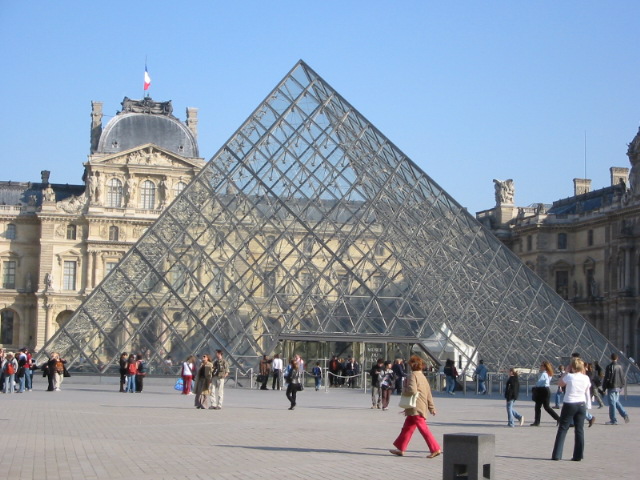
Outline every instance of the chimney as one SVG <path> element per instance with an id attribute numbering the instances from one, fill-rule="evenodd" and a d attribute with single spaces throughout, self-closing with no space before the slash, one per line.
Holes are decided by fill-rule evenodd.
<path id="1" fill-rule="evenodd" d="M 610 167 L 611 187 L 622 183 L 626 186 L 628 185 L 629 173 L 629 169 L 622 167 Z"/>
<path id="2" fill-rule="evenodd" d="M 574 186 L 574 195 L 579 195 L 587 193 L 591 191 L 591 179 L 587 179 L 573 178 Z"/>
<path id="3" fill-rule="evenodd" d="M 187 117 L 186 124 L 196 140 L 198 136 L 198 127 L 197 129 L 198 121 L 197 117 L 198 113 L 198 108 L 191 107 L 187 107 L 186 112 Z"/>
<path id="4" fill-rule="evenodd" d="M 103 103 L 101 102 L 92 101 L 92 111 L 91 115 L 92 119 L 91 128 L 91 143 L 90 154 L 96 153 L 101 135 L 102 131 Z"/>

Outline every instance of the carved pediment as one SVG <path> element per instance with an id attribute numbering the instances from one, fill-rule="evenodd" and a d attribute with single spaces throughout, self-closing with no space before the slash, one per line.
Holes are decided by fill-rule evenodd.
<path id="1" fill-rule="evenodd" d="M 158 147 L 152 144 L 146 144 L 126 151 L 104 156 L 93 155 L 88 163 L 95 167 L 101 165 L 122 165 L 150 167 L 156 166 L 161 167 L 186 168 L 200 168 L 204 165 L 204 161 L 200 159 L 189 159 Z"/>

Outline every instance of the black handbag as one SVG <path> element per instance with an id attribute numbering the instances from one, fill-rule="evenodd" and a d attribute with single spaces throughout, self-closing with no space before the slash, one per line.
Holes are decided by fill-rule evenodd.
<path id="1" fill-rule="evenodd" d="M 534 402 L 538 401 L 539 396 L 538 387 L 532 387 L 531 394 L 531 398 Z"/>
<path id="2" fill-rule="evenodd" d="M 63 372 L 63 377 L 71 377 L 71 375 L 68 371 L 66 367 L 64 367 Z"/>

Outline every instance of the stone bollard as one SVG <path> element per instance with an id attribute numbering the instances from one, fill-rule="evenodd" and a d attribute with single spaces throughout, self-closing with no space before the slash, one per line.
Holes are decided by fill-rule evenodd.
<path id="1" fill-rule="evenodd" d="M 460 434 L 444 434 L 443 451 L 443 480 L 472 480 L 495 479 L 494 462 L 495 435 L 488 434 L 458 433 Z"/>

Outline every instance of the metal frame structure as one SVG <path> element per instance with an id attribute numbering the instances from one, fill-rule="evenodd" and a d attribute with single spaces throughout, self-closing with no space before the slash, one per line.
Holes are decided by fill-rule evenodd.
<path id="1" fill-rule="evenodd" d="M 271 354 L 281 337 L 320 340 L 332 338 L 357 341 L 419 343 L 437 362 L 454 356 L 463 360 L 463 369 L 473 368 L 479 357 L 495 372 L 514 366 L 536 370 L 542 360 L 559 362 L 578 349 L 586 359 L 603 361 L 616 348 L 587 322 L 309 67 L 300 60 L 133 247 L 45 347 L 42 353 L 57 351 L 69 361 L 69 367 L 104 373 L 116 372 L 120 351 L 144 352 L 159 371 L 167 354 L 178 360 L 190 353 L 223 349 L 233 364 L 242 369 L 253 367 L 263 353 Z"/>

